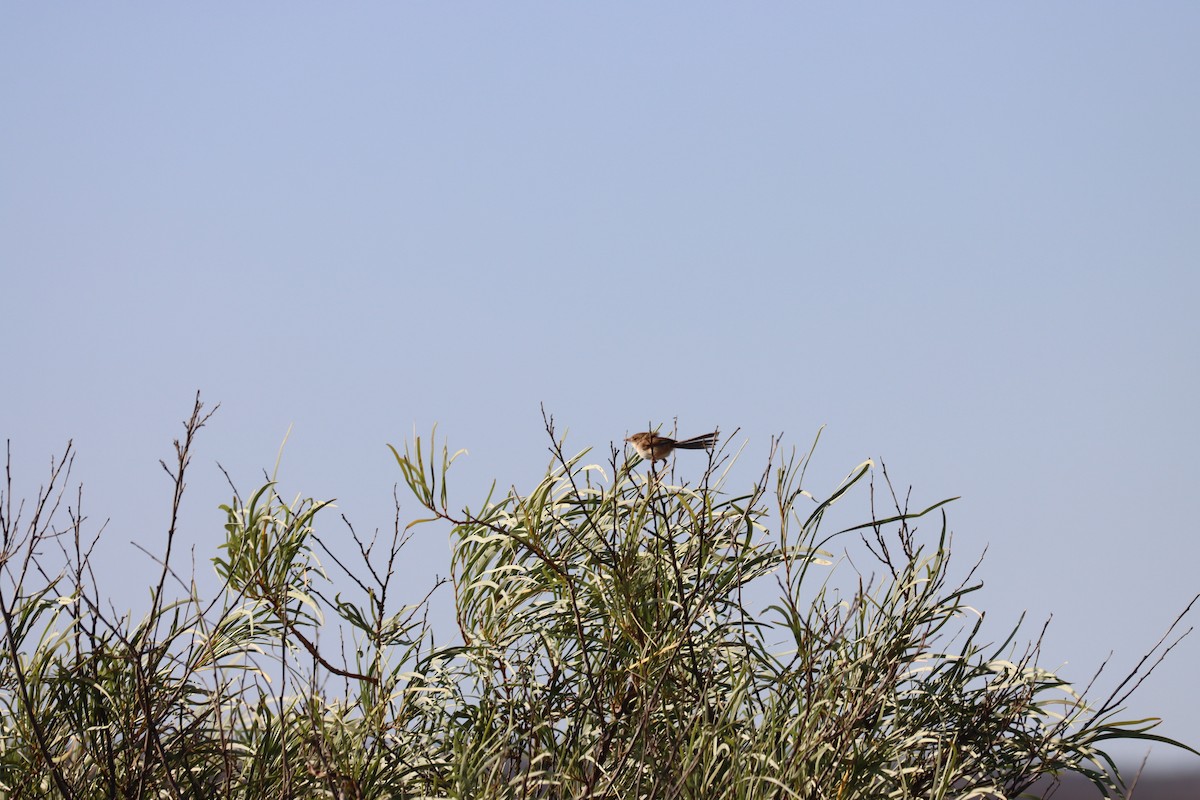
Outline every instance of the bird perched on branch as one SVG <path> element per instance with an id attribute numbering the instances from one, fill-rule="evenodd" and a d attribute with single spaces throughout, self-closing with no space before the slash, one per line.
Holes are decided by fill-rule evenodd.
<path id="1" fill-rule="evenodd" d="M 715 445 L 718 435 L 718 430 L 711 433 L 683 440 L 676 440 L 649 432 L 637 433 L 627 437 L 624 441 L 632 444 L 640 456 L 653 462 L 666 459 L 675 449 L 704 450 L 711 450 Z"/>

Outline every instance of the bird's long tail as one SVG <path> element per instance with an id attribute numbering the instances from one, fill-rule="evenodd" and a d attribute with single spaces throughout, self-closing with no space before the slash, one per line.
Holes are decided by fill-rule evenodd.
<path id="1" fill-rule="evenodd" d="M 675 447 L 682 449 L 699 449 L 710 450 L 715 446 L 718 436 L 719 431 L 714 432 L 676 442 Z"/>

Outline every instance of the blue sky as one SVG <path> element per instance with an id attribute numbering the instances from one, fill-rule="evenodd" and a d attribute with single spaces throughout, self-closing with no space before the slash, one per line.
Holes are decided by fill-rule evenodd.
<path id="1" fill-rule="evenodd" d="M 197 389 L 222 407 L 198 444 L 184 519 L 202 573 L 220 534 L 221 463 L 246 492 L 268 468 L 292 425 L 281 471 L 285 492 L 331 497 L 360 530 L 389 525 L 391 485 L 400 477 L 385 446 L 432 427 L 471 453 L 459 466 L 458 501 L 475 504 L 489 481 L 533 483 L 548 459 L 539 403 L 570 431 L 568 450 L 607 446 L 649 422 L 677 422 L 682 435 L 741 427 L 747 482 L 759 469 L 774 432 L 803 448 L 826 425 L 809 484 L 819 495 L 866 457 L 881 458 L 918 506 L 960 494 L 949 514 L 963 566 L 988 547 L 979 599 L 998 637 L 1025 610 L 1036 623 L 1053 614 L 1043 663 L 1080 682 L 1113 650 L 1112 676 L 1132 666 L 1200 587 L 1193 461 L 1200 446 L 1200 147 L 1200 5 L 1123 3 L 893 4 L 387 4 L 119 5 L 6 4 L 0 12 L 0 325 L 7 363 L 0 384 L 0 434 L 11 440 L 18 489 L 35 490 L 50 455 L 74 438 L 89 518 L 109 521 L 103 557 L 115 602 L 137 607 L 155 569 L 129 542 L 160 543 L 171 494 L 159 467 Z M 1200 743 L 1200 694 L 1192 689 L 1200 639 L 1187 639 L 1136 697 L 1130 715 L 1164 715 L 1161 733 Z M 414 585 L 446 569 L 447 540 L 431 531 L 410 552 Z M 1183 763 L 1160 748 L 1151 764 Z"/>

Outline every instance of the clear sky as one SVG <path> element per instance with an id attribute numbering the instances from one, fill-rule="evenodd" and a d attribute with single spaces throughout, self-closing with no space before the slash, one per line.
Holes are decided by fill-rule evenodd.
<path id="1" fill-rule="evenodd" d="M 11 439 L 18 490 L 35 491 L 50 457 L 73 437 L 90 520 L 109 523 L 100 563 L 116 603 L 138 606 L 155 567 L 129 543 L 161 544 L 171 495 L 160 466 L 197 389 L 221 408 L 198 443 L 184 519 L 202 574 L 221 534 L 222 465 L 250 491 L 293 424 L 281 471 L 284 492 L 331 497 L 360 530 L 389 525 L 391 486 L 400 476 L 385 446 L 432 427 L 469 451 L 452 497 L 474 505 L 489 480 L 528 487 L 548 462 L 540 402 L 570 431 L 569 449 L 599 448 L 653 422 L 678 423 L 681 435 L 741 427 L 747 482 L 761 467 L 773 432 L 802 448 L 826 425 L 808 486 L 820 495 L 865 457 L 881 458 L 918 505 L 961 494 L 949 513 L 961 566 L 988 548 L 978 602 L 997 637 L 1026 610 L 1036 627 L 1053 613 L 1043 663 L 1080 682 L 1113 650 L 1112 679 L 1130 669 L 1200 587 L 1194 460 L 1200 446 L 1200 5 L 1193 3 L 816 4 L 572 3 L 262 3 L 246 4 L 3 4 L 0 14 L 0 436 Z M 1136 697 L 1129 716 L 1164 715 L 1160 732 L 1200 744 L 1199 635 L 1181 645 Z M 410 552 L 414 588 L 447 569 L 447 540 L 431 531 Z M 1151 763 L 1196 765 L 1157 748 Z"/>

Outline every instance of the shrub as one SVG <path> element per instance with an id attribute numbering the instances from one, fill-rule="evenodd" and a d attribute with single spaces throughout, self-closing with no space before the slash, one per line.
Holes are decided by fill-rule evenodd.
<path id="1" fill-rule="evenodd" d="M 1019 648 L 1016 629 L 996 645 L 983 642 L 982 617 L 965 603 L 979 581 L 951 581 L 945 502 L 914 512 L 896 497 L 885 472 L 866 461 L 820 502 L 802 487 L 810 453 L 771 462 L 747 493 L 727 490 L 729 458 L 717 453 L 695 485 L 679 483 L 614 449 L 603 466 L 567 454 L 547 419 L 554 463 L 531 490 L 490 496 L 473 510 L 450 505 L 446 481 L 454 455 L 420 439 L 395 454 L 404 482 L 426 513 L 402 527 L 399 500 L 391 538 L 364 540 L 352 529 L 356 563 L 326 547 L 316 528 L 324 503 L 283 500 L 272 482 L 224 506 L 226 537 L 213 561 L 223 589 L 209 602 L 171 566 L 177 518 L 193 438 L 207 420 L 198 398 L 173 461 L 174 512 L 149 613 L 138 621 L 106 612 L 92 577 L 79 509 L 63 499 L 72 455 L 69 447 L 34 504 L 13 511 L 11 477 L 0 503 L 0 607 L 4 639 L 0 664 L 0 789 L 11 796 L 89 797 L 834 798 L 1015 798 L 1045 776 L 1084 774 L 1104 797 L 1119 797 L 1123 781 L 1104 748 L 1114 739 L 1145 739 L 1185 747 L 1151 732 L 1157 720 L 1119 720 L 1122 703 L 1173 644 L 1164 638 L 1113 695 L 1095 703 L 1037 664 L 1039 640 Z M 429 597 L 397 598 L 402 548 L 416 531 L 448 524 L 453 547 L 450 582 L 458 631 L 453 644 L 438 644 L 428 617 Z M 872 501 L 867 523 L 833 533 L 821 527 L 829 507 L 866 488 Z M 893 511 L 876 515 L 873 497 L 886 487 Z M 63 568 L 50 569 L 50 544 L 57 544 Z"/>

